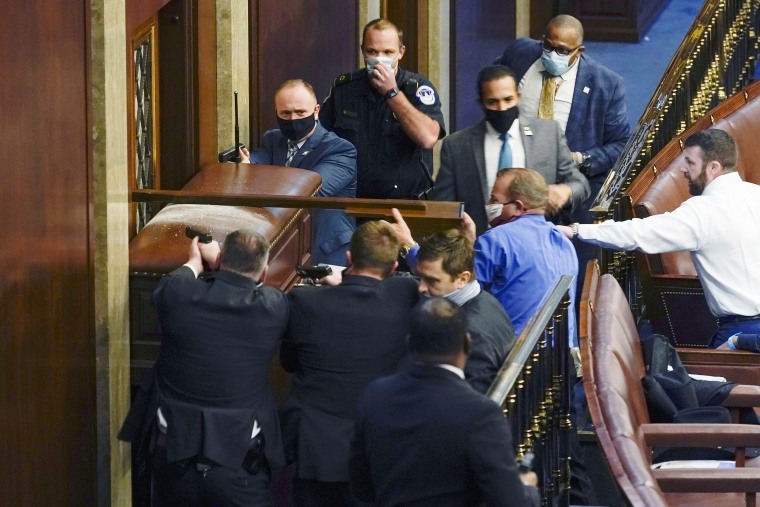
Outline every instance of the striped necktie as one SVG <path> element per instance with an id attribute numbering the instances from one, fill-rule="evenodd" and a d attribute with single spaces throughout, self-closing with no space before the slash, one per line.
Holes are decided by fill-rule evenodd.
<path id="1" fill-rule="evenodd" d="M 288 148 L 285 165 L 289 167 L 290 166 L 295 155 L 298 151 L 298 143 L 294 141 L 288 140 Z"/>

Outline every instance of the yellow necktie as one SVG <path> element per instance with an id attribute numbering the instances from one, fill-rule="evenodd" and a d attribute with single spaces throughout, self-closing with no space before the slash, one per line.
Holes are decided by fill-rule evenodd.
<path id="1" fill-rule="evenodd" d="M 554 106 L 555 96 L 560 83 L 561 83 L 561 77 L 557 76 L 551 76 L 548 72 L 544 72 L 544 77 L 542 91 L 539 104 L 538 113 L 538 118 L 545 119 L 554 119 Z"/>

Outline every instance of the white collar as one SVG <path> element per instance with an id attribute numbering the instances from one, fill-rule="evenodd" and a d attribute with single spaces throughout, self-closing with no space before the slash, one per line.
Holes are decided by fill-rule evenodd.
<path id="1" fill-rule="evenodd" d="M 435 366 L 448 370 L 454 373 L 458 376 L 464 381 L 465 377 L 463 370 L 457 367 L 450 364 L 444 363 L 436 363 Z"/>
<path id="2" fill-rule="evenodd" d="M 731 172 L 722 174 L 711 181 L 705 188 L 702 195 L 709 195 L 715 192 L 720 191 L 721 187 L 738 183 L 743 181 L 737 171 L 733 171 Z"/>

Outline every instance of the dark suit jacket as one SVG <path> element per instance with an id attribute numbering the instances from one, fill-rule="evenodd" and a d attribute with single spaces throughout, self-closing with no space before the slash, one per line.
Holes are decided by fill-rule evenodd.
<path id="1" fill-rule="evenodd" d="M 291 166 L 316 171 L 322 177 L 322 185 L 316 196 L 322 197 L 356 197 L 357 180 L 356 171 L 356 150 L 351 143 L 326 130 L 322 125 L 318 124 L 314 133 L 305 141 L 292 160 Z M 341 210 L 313 209 L 314 233 L 311 252 L 313 263 L 346 264 L 346 254 L 355 226 L 355 220 Z M 287 152 L 287 140 L 277 128 L 276 130 L 267 131 L 262 138 L 261 148 L 250 155 L 251 163 L 285 166 Z"/>
<path id="2" fill-rule="evenodd" d="M 591 217 L 587 209 L 598 193 L 608 173 L 615 163 L 629 138 L 631 131 L 626 111 L 624 82 L 621 76 L 582 53 L 580 59 L 571 108 L 565 131 L 568 145 L 571 151 L 584 152 L 590 154 L 592 162 L 588 173 L 591 192 L 589 199 L 575 214 L 576 217 Z M 495 63 L 506 65 L 515 71 L 518 83 L 533 63 L 542 56 L 539 41 L 527 38 L 518 38 L 509 44 L 502 55 Z"/>
<path id="3" fill-rule="evenodd" d="M 209 280 L 196 279 L 191 269 L 184 266 L 163 277 L 154 293 L 154 302 L 163 333 L 160 355 L 156 365 L 158 400 L 167 423 L 167 455 L 169 463 L 201 454 L 213 461 L 231 468 L 239 469 L 249 446 L 254 421 L 258 422 L 266 441 L 266 455 L 272 467 L 284 464 L 280 430 L 275 401 L 269 386 L 268 370 L 271 359 L 287 326 L 288 310 L 285 295 L 277 289 L 255 284 L 250 278 L 228 271 L 220 271 Z"/>
<path id="4" fill-rule="evenodd" d="M 327 482 L 347 482 L 349 446 L 353 434 L 356 403 L 361 392 L 371 380 L 393 372 L 407 357 L 406 337 L 409 315 L 418 298 L 417 281 L 410 276 L 392 276 L 382 281 L 364 276 L 345 275 L 341 286 L 296 287 L 288 294 L 291 310 L 290 323 L 281 350 L 282 363 L 285 369 L 294 373 L 291 394 L 282 407 L 282 418 L 288 455 L 292 448 L 298 460 L 296 477 Z"/>
<path id="5" fill-rule="evenodd" d="M 370 384 L 359 403 L 355 438 L 352 443 L 350 468 L 352 491 L 359 500 L 373 502 L 379 506 L 398 505 L 464 507 L 483 505 L 506 507 L 523 507 L 540 504 L 536 489 L 522 485 L 513 453 L 511 432 L 508 423 L 497 405 L 472 389 L 454 373 L 434 365 L 417 363 L 410 372 L 385 377 Z"/>
<path id="6" fill-rule="evenodd" d="M 490 195 L 491 188 L 487 188 L 484 141 L 486 133 L 486 121 L 483 120 L 476 125 L 466 128 L 444 138 L 441 151 L 441 166 L 436 179 L 435 192 L 435 200 L 454 201 L 464 201 L 465 210 L 473 219 L 477 228 L 477 234 L 482 234 L 488 227 L 487 219 L 484 207 L 486 202 L 485 195 Z M 572 189 L 571 205 L 574 209 L 589 196 L 589 187 L 587 179 L 579 172 L 558 123 L 552 120 L 519 117 L 521 138 L 525 151 L 525 166 L 541 173 L 549 184 L 562 183 L 568 184 Z"/>
<path id="7" fill-rule="evenodd" d="M 468 321 L 468 330 L 472 338 L 471 347 L 464 370 L 467 382 L 478 392 L 483 393 L 487 391 L 515 342 L 514 330 L 510 319 L 500 302 L 489 293 L 482 290 L 478 295 L 465 303 L 462 308 L 466 313 Z"/>

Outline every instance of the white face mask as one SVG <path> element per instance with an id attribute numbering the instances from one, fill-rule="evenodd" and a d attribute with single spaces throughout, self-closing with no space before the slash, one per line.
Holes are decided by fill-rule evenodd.
<path id="1" fill-rule="evenodd" d="M 393 63 L 399 58 L 381 57 L 373 57 L 371 58 L 365 58 L 365 63 L 368 73 L 372 73 L 374 69 L 378 64 L 382 64 L 386 66 L 389 70 L 394 71 Z"/>
<path id="2" fill-rule="evenodd" d="M 497 203 L 492 204 L 486 204 L 485 209 L 487 217 L 487 220 L 489 223 L 503 214 L 503 204 Z"/>

